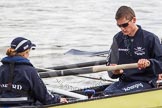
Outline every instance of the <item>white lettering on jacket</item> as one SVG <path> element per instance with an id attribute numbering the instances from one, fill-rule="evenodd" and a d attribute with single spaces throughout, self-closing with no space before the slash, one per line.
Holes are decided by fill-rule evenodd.
<path id="1" fill-rule="evenodd" d="M 13 89 L 22 90 L 22 85 L 20 85 L 12 84 L 12 87 Z M 8 86 L 8 84 L 0 84 L 0 87 L 3 88 L 7 88 Z"/>
<path id="2" fill-rule="evenodd" d="M 119 48 L 118 51 L 124 51 L 125 52 L 129 50 L 127 49 L 125 49 Z"/>
<path id="3" fill-rule="evenodd" d="M 128 91 L 136 88 L 143 87 L 143 84 L 141 83 L 140 83 L 133 85 L 122 89 L 125 91 Z"/>

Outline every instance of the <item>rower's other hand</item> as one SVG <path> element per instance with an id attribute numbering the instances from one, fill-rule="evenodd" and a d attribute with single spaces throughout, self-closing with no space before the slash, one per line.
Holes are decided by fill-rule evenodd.
<path id="1" fill-rule="evenodd" d="M 67 99 L 65 98 L 60 98 L 60 103 L 68 103 Z"/>
<path id="2" fill-rule="evenodd" d="M 116 70 L 112 71 L 112 73 L 117 75 L 118 74 L 122 74 L 123 72 L 122 68 L 121 70 Z M 114 66 L 118 64 L 110 64 L 110 66 Z"/>
<path id="3" fill-rule="evenodd" d="M 150 61 L 147 59 L 139 59 L 137 65 L 138 63 L 138 69 L 143 69 L 150 66 Z"/>
<path id="4" fill-rule="evenodd" d="M 159 74 L 158 76 L 158 80 L 162 80 L 162 74 Z"/>

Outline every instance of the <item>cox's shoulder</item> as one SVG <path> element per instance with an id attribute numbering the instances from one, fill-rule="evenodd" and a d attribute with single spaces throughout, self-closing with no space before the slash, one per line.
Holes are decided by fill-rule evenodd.
<path id="1" fill-rule="evenodd" d="M 30 72 L 37 71 L 36 68 L 30 65 L 25 65 L 20 67 L 23 68 L 25 70 Z"/>

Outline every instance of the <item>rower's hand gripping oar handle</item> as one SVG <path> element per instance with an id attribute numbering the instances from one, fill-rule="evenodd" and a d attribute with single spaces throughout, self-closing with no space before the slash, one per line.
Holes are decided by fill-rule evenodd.
<path id="1" fill-rule="evenodd" d="M 93 68 L 93 72 L 97 72 L 106 71 L 111 71 L 123 69 L 127 69 L 138 68 L 138 64 L 136 63 L 133 63 L 129 64 L 124 64 L 112 66 L 93 66 L 92 70 Z"/>

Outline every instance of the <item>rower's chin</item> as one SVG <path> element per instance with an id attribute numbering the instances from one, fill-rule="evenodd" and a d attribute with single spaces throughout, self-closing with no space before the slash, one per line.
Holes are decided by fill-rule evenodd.
<path id="1" fill-rule="evenodd" d="M 124 35 L 128 35 L 128 33 L 123 33 Z"/>
<path id="2" fill-rule="evenodd" d="M 128 35 L 130 33 L 126 32 L 122 31 L 122 32 L 124 35 Z"/>

